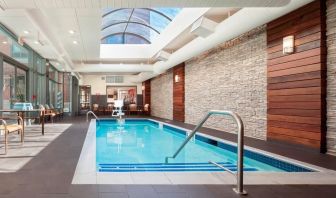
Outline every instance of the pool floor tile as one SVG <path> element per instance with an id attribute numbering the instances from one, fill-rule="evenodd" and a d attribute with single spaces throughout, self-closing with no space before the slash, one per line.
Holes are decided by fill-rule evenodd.
<path id="1" fill-rule="evenodd" d="M 97 184 L 131 184 L 135 183 L 133 181 L 130 173 L 97 173 Z"/>
<path id="2" fill-rule="evenodd" d="M 155 180 L 155 184 L 171 184 L 171 182 L 167 176 L 163 173 L 157 172 L 158 173 L 154 172 L 156 173 L 131 173 L 131 176 L 133 180 L 134 185 L 135 184 L 153 184 L 154 182 Z"/>

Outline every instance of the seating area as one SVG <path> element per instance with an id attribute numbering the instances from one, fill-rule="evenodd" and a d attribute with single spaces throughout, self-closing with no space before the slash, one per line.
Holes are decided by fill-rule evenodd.
<path id="1" fill-rule="evenodd" d="M 145 104 L 144 106 L 140 105 L 132 104 L 127 105 L 129 106 L 122 106 L 121 109 L 125 114 L 126 115 L 149 115 L 149 104 Z M 97 115 L 101 115 L 105 116 L 108 115 L 112 115 L 117 111 L 119 107 L 117 107 L 113 104 L 109 104 L 106 106 L 99 106 L 99 104 L 93 104 L 92 109 L 93 112 Z"/>
<path id="2" fill-rule="evenodd" d="M 225 197 L 278 198 L 302 197 L 335 198 L 336 192 L 336 0 L 162 0 L 0 0 L 0 198 L 180 198 L 214 198 Z"/>

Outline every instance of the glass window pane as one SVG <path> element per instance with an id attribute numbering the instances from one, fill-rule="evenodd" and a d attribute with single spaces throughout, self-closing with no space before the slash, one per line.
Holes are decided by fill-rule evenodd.
<path id="1" fill-rule="evenodd" d="M 152 41 L 150 40 L 158 35 L 158 33 L 147 27 L 142 25 L 132 23 L 128 23 L 130 24 L 127 27 L 126 32 L 127 32 L 139 35 L 143 37 L 149 41 Z"/>
<path id="2" fill-rule="evenodd" d="M 64 96 L 63 96 L 64 98 L 64 104 L 63 111 L 66 112 L 71 112 L 71 74 L 69 73 L 65 73 L 64 76 L 64 92 L 63 90 Z"/>
<path id="3" fill-rule="evenodd" d="M 113 24 L 122 21 L 128 21 L 129 18 L 132 12 L 132 9 L 121 9 L 116 11 L 115 11 L 110 14 L 107 15 L 103 17 L 102 23 L 102 27 L 104 27 L 110 24 Z M 113 10 L 112 8 L 111 10 Z"/>
<path id="4" fill-rule="evenodd" d="M 0 51 L 8 56 L 9 56 L 18 61 L 28 66 L 28 64 L 29 54 L 27 49 L 20 45 L 9 36 L 4 30 L 0 29 L 0 42 L 1 40 L 0 47 Z"/>
<path id="5" fill-rule="evenodd" d="M 19 68 L 17 68 L 16 81 L 16 97 L 19 103 L 20 102 L 25 102 L 26 100 L 26 71 L 23 70 Z"/>
<path id="6" fill-rule="evenodd" d="M 142 39 L 139 37 L 132 35 L 126 34 L 125 37 L 125 43 L 140 44 L 148 44 L 148 43 L 147 41 Z"/>
<path id="7" fill-rule="evenodd" d="M 133 21 L 143 23 L 149 25 L 150 25 L 150 11 L 146 9 L 135 9 L 132 15 L 131 21 Z"/>
<path id="8" fill-rule="evenodd" d="M 181 9 L 177 8 L 157 8 L 153 9 L 149 8 L 136 8 L 132 9 L 128 8 L 128 9 L 103 9 L 102 32 L 101 30 L 102 38 L 102 43 L 107 44 L 144 44 L 149 43 L 162 32 L 175 16 L 179 13 Z M 108 36 L 113 34 L 125 32 L 131 33 L 126 36 L 112 37 L 107 39 Z M 128 22 L 128 24 L 122 24 L 110 26 L 109 25 L 119 22 Z M 144 39 L 136 39 L 135 35 L 140 35 Z M 148 42 L 144 42 L 145 39 Z"/>
<path id="9" fill-rule="evenodd" d="M 122 32 L 124 32 L 126 27 L 127 23 L 123 23 L 115 25 L 114 25 L 107 28 L 101 31 L 101 34 L 102 38 L 103 38 L 110 35 Z"/>
<path id="10" fill-rule="evenodd" d="M 0 29 L 0 51 L 6 55 L 9 56 L 11 56 L 11 51 L 12 41 L 7 34 Z"/>
<path id="11" fill-rule="evenodd" d="M 106 38 L 102 40 L 102 43 L 105 44 L 122 44 L 124 43 L 124 39 L 122 34 L 117 34 L 119 35 L 113 35 Z"/>
<path id="12" fill-rule="evenodd" d="M 43 104 L 47 101 L 45 101 L 46 95 L 46 79 L 45 75 L 38 75 L 38 89 L 36 97 L 37 99 L 37 105 L 42 104 Z"/>
<path id="13" fill-rule="evenodd" d="M 29 54 L 27 49 L 26 49 L 17 43 L 15 42 L 13 42 L 12 48 L 11 57 L 20 62 L 26 65 L 28 65 Z"/>
<path id="14" fill-rule="evenodd" d="M 5 62 L 4 61 L 3 68 L 3 73 L 4 71 L 3 78 L 3 91 L 2 89 L 3 95 L 3 109 L 9 109 L 12 107 L 13 103 L 15 100 L 15 67 Z"/>

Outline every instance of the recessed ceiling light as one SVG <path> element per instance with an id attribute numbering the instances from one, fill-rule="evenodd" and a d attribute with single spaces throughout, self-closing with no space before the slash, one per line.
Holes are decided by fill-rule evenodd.
<path id="1" fill-rule="evenodd" d="M 73 44 L 77 45 L 78 43 L 79 42 L 75 40 L 74 39 Z"/>
<path id="2" fill-rule="evenodd" d="M 40 44 L 39 41 L 34 41 L 35 44 Z"/>
<path id="3" fill-rule="evenodd" d="M 2 41 L 3 44 L 7 44 L 7 41 Z"/>
<path id="4" fill-rule="evenodd" d="M 67 31 L 71 34 L 75 34 L 75 32 L 76 31 L 72 30 Z"/>
<path id="5" fill-rule="evenodd" d="M 24 30 L 23 32 L 24 34 L 28 34 L 31 33 L 27 30 Z"/>

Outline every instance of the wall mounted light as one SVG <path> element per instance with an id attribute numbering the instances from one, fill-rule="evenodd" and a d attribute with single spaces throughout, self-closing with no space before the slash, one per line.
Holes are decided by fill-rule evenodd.
<path id="1" fill-rule="evenodd" d="M 144 91 L 145 90 L 145 86 L 143 84 L 142 86 L 142 90 Z"/>
<path id="2" fill-rule="evenodd" d="M 180 77 L 177 73 L 174 77 L 175 83 L 178 83 L 180 81 Z"/>
<path id="3" fill-rule="evenodd" d="M 283 38 L 283 54 L 292 54 L 294 51 L 294 36 L 292 35 L 288 36 Z"/>

